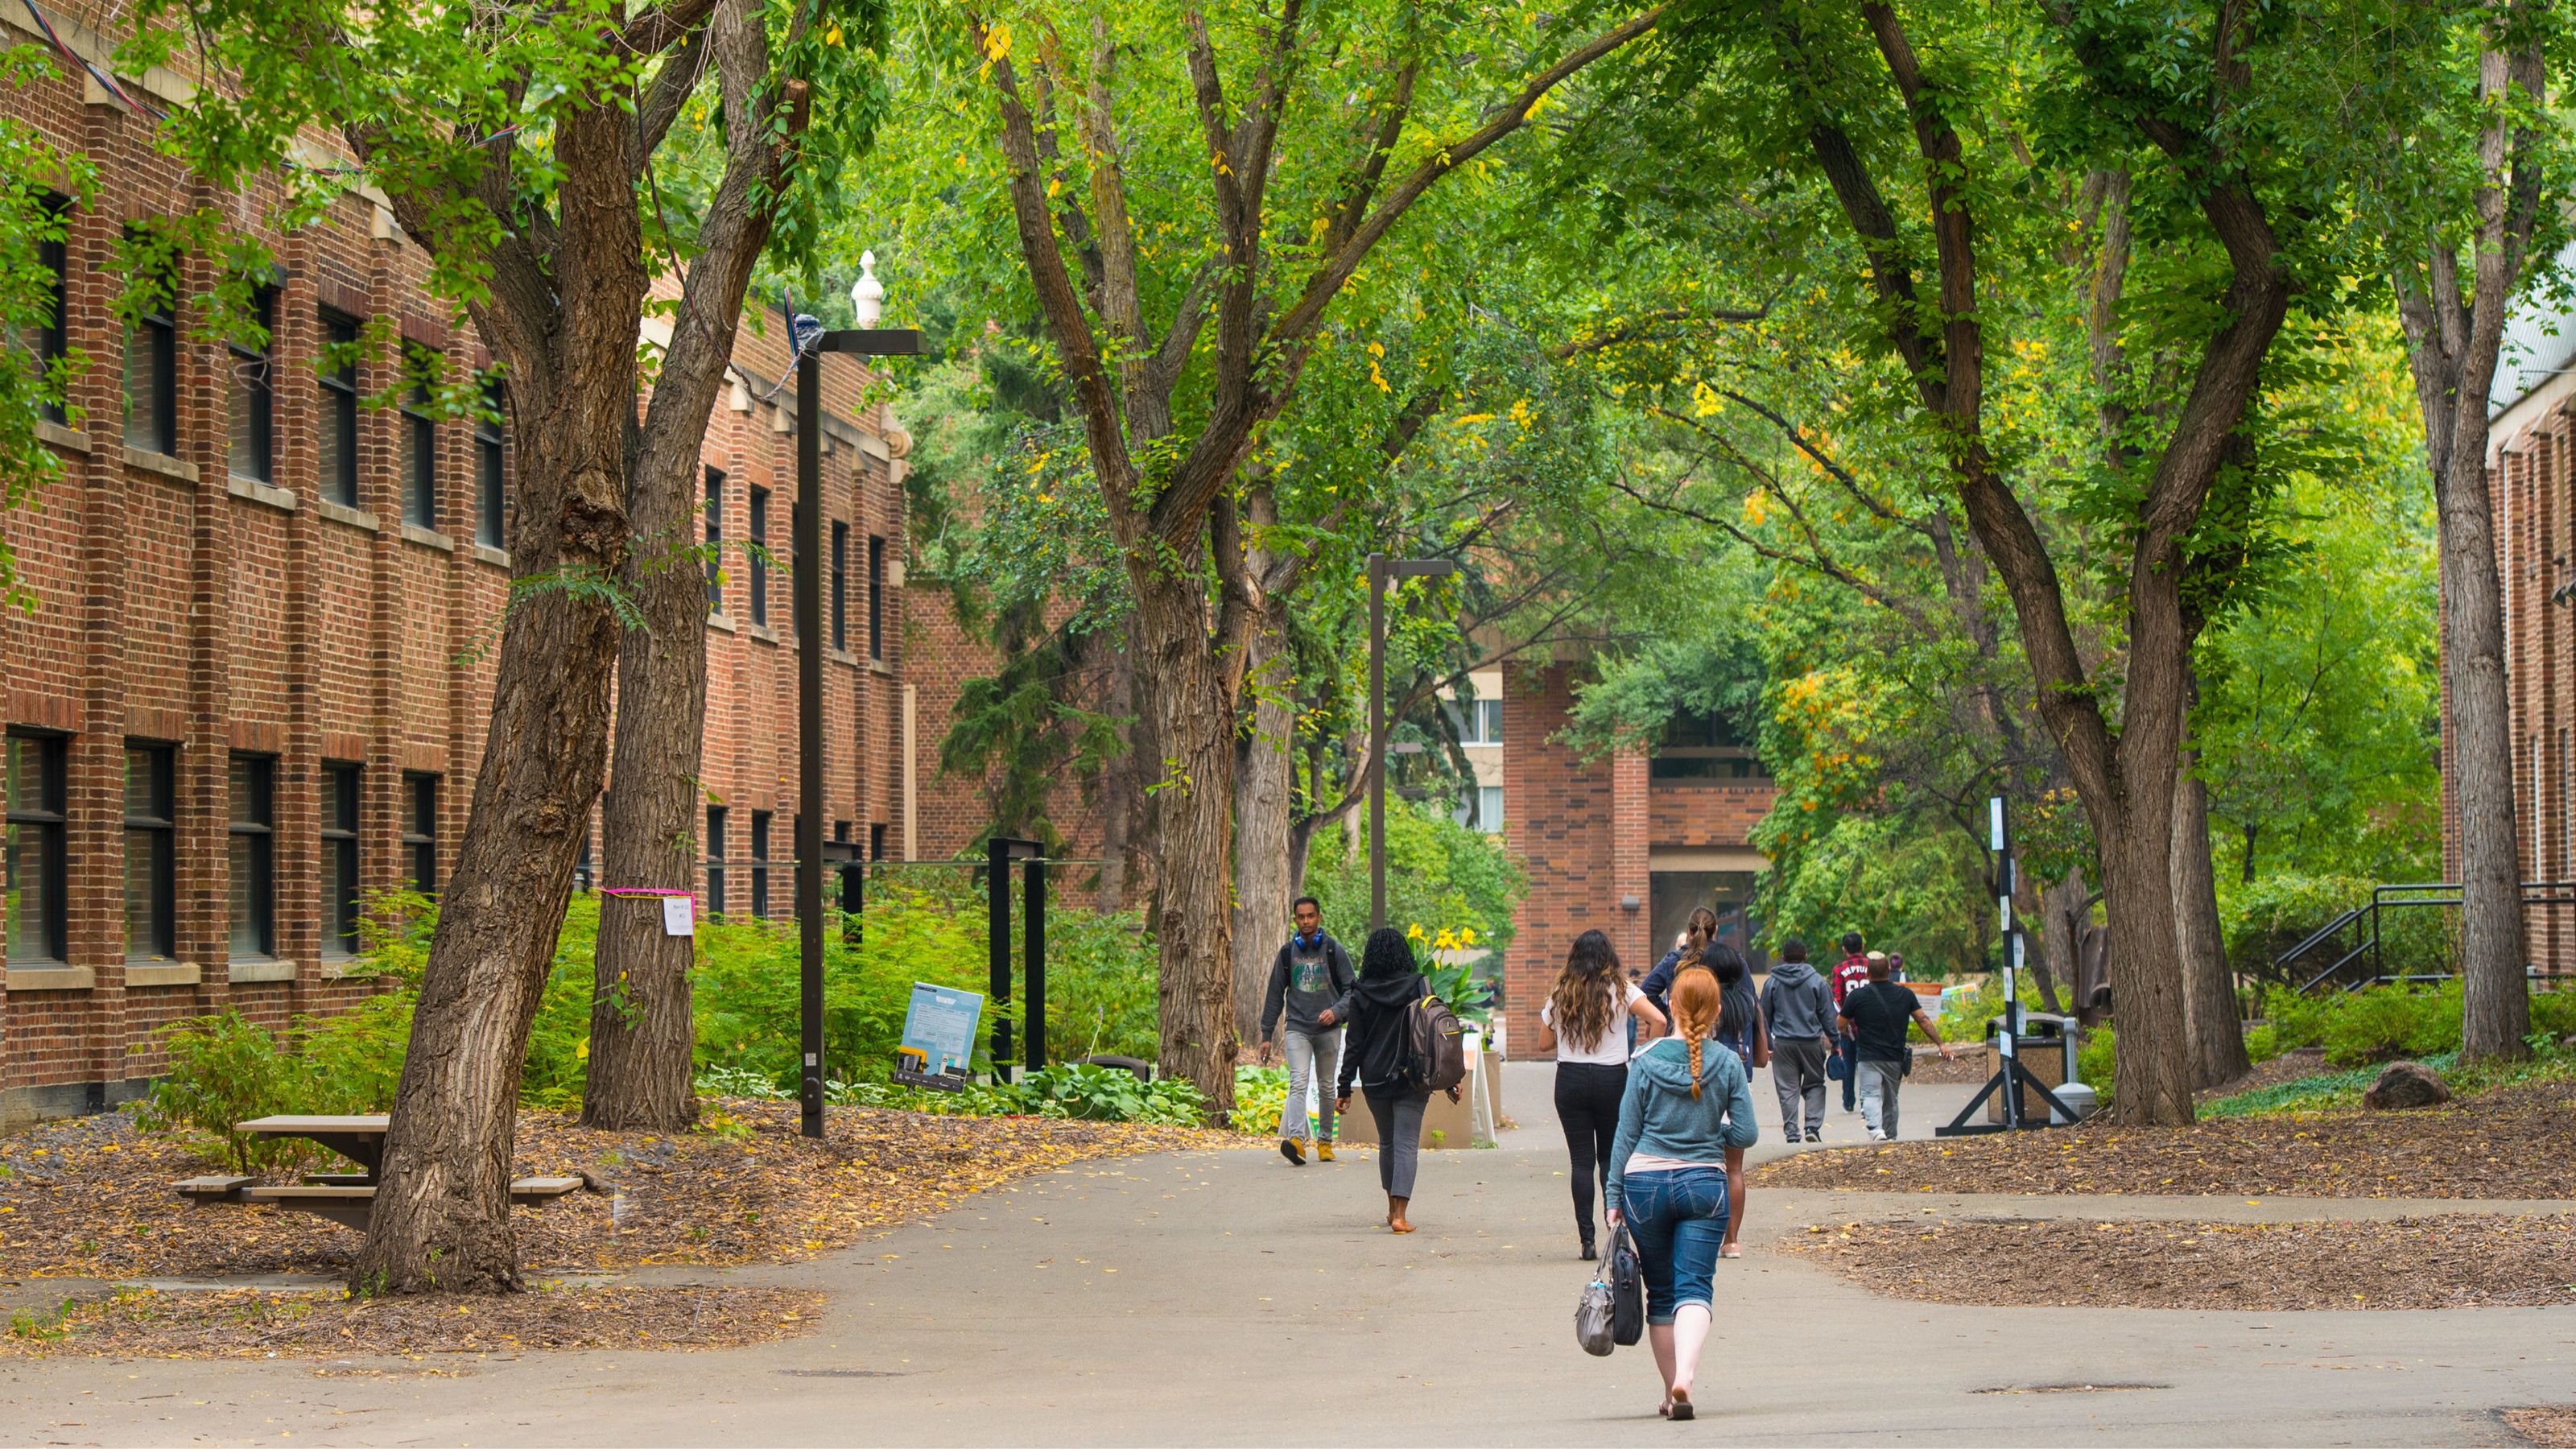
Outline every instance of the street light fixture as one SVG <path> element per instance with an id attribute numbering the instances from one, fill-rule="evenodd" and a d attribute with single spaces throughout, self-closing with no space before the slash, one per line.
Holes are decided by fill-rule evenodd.
<path id="1" fill-rule="evenodd" d="M 1370 668 L 1369 839 L 1372 899 L 1371 929 L 1387 925 L 1384 834 L 1384 771 L 1387 727 L 1384 694 L 1385 619 L 1383 594 L 1389 578 L 1446 576 L 1456 571 L 1456 562 L 1446 559 L 1395 559 L 1373 552 L 1367 558 L 1370 614 Z"/>
<path id="2" fill-rule="evenodd" d="M 819 479 L 822 424 L 820 353 L 833 352 L 863 356 L 910 356 L 922 353 L 922 333 L 913 329 L 878 329 L 884 289 L 873 273 L 873 252 L 861 256 L 861 276 L 850 292 L 858 329 L 823 330 L 815 319 L 791 313 L 790 338 L 796 349 L 797 390 L 794 604 L 800 621 L 799 661 L 800 808 L 797 835 L 797 914 L 800 928 L 801 1098 L 803 1136 L 820 1139 L 824 1132 L 824 972 L 823 869 L 826 762 L 823 719 L 822 534 Z"/>

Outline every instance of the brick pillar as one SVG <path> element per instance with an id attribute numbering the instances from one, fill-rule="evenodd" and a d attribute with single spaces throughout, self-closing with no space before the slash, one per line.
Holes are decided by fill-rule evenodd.
<path id="1" fill-rule="evenodd" d="M 318 981 L 321 929 L 318 909 L 322 707 L 317 621 L 330 616 L 315 555 L 320 542 L 319 387 L 316 363 L 320 347 L 318 267 L 321 249 L 315 230 L 305 227 L 285 237 L 282 259 L 288 272 L 276 305 L 277 324 L 273 341 L 278 484 L 294 494 L 300 506 L 287 519 L 283 572 L 285 595 L 281 649 L 285 669 L 286 735 L 273 771 L 275 958 L 295 965 L 295 974 L 283 993 L 289 1014 L 313 1011 L 312 987 Z"/>
<path id="2" fill-rule="evenodd" d="M 1650 968 L 1666 944 L 1651 939 L 1651 886 L 1649 870 L 1648 762 L 1644 752 L 1626 749 L 1611 758 L 1610 896 L 1620 925 L 1613 937 L 1623 960 L 1641 972 Z M 1637 903 L 1633 911 L 1626 905 L 1632 899 Z"/>

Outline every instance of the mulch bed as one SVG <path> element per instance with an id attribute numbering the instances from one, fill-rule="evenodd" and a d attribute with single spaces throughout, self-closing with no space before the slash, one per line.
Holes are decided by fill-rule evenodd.
<path id="1" fill-rule="evenodd" d="M 1897 1298 L 1953 1304 L 2258 1311 L 2576 1305 L 2576 1216 L 2457 1214 L 2372 1221 L 2320 1221 L 2261 1225 L 2147 1221 L 1924 1219 L 1813 1226 L 1777 1244 L 1783 1252 L 1812 1255 L 1843 1277 Z"/>
<path id="2" fill-rule="evenodd" d="M 0 1342 L 0 1358 L 74 1356 L 260 1359 L 606 1349 L 658 1351 L 733 1348 L 812 1332 L 821 1311 L 821 1294 L 776 1288 L 686 1285 L 665 1287 L 555 1287 L 498 1298 L 419 1297 L 352 1300 L 341 1295 L 244 1290 L 159 1293 L 139 1289 L 71 1305 L 64 1314 L 20 1314 Z"/>
<path id="3" fill-rule="evenodd" d="M 2325 1062 L 2322 1048 L 2303 1048 L 2284 1053 L 2264 1062 L 2254 1064 L 2245 1075 L 2225 1084 L 2196 1093 L 2196 1102 L 2203 1105 L 2220 1098 L 2263 1089 L 2339 1070 Z"/>
<path id="4" fill-rule="evenodd" d="M 2537 1406 L 2502 1410 L 2500 1416 L 2505 1424 L 2527 1441 L 2544 1449 L 2576 1449 L 2576 1406 Z"/>
<path id="5" fill-rule="evenodd" d="M 946 1117 L 868 1109 L 834 1109 L 819 1143 L 799 1136 L 797 1103 L 727 1099 L 707 1103 L 712 1130 L 677 1136 L 587 1131 L 568 1113 L 522 1112 L 516 1137 L 517 1174 L 587 1174 L 598 1187 L 513 1213 L 522 1269 L 534 1276 L 650 1265 L 797 1261 L 845 1245 L 866 1233 L 937 1213 L 977 1189 L 1091 1158 L 1142 1152 L 1246 1145 L 1241 1136 L 1213 1131 L 1026 1117 Z M 50 1123 L 0 1142 L 0 1279 L 57 1276 L 124 1279 L 344 1271 L 361 1235 L 320 1217 L 263 1206 L 187 1204 L 170 1191 L 179 1178 L 223 1169 L 184 1137 L 144 1135 L 125 1111 Z"/>
<path id="6" fill-rule="evenodd" d="M 2107 1123 L 2020 1133 L 1794 1154 L 1764 1165 L 1755 1181 L 1768 1188 L 1967 1193 L 2150 1194 L 2403 1198 L 2576 1199 L 2576 1083 L 2557 1081 L 2504 1089 L 2437 1108 L 2381 1113 L 2355 1111 L 2207 1120 L 2188 1127 L 2125 1127 Z"/>

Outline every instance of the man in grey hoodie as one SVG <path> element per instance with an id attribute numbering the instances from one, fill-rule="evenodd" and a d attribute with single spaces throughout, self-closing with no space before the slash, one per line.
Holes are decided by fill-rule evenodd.
<path id="1" fill-rule="evenodd" d="M 1794 937 L 1782 943 L 1780 960 L 1770 971 L 1761 998 L 1762 1017 L 1770 1036 L 1771 1067 L 1788 1143 L 1802 1141 L 1801 1104 L 1804 1109 L 1803 1141 L 1820 1142 L 1828 1101 L 1826 1066 L 1829 1034 L 1837 1028 L 1830 984 L 1807 962 L 1807 946 Z"/>
<path id="2" fill-rule="evenodd" d="M 1337 1076 L 1342 1024 L 1350 1018 L 1358 981 L 1342 945 L 1322 929 L 1319 902 L 1304 895 L 1292 907 L 1296 931 L 1276 955 L 1267 988 L 1261 1026 L 1261 1058 L 1266 1064 L 1274 1050 L 1274 1038 L 1285 1012 L 1289 1083 L 1280 1123 L 1280 1153 L 1293 1165 L 1304 1166 L 1308 1126 L 1307 1095 L 1311 1081 L 1332 1082 Z M 1329 1089 L 1319 1103 L 1320 1129 L 1313 1141 L 1320 1160 L 1334 1161 L 1335 1107 Z"/>

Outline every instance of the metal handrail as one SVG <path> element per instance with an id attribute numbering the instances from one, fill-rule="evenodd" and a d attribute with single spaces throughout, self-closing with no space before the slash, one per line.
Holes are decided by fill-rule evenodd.
<path id="1" fill-rule="evenodd" d="M 2356 961 L 2368 956 L 2371 970 L 2342 984 L 2346 990 L 2389 980 L 2413 981 L 2442 979 L 2437 975 L 2409 973 L 2393 977 L 2384 969 L 2382 911 L 2391 908 L 2454 907 L 2464 904 L 2463 886 L 2450 882 L 2374 885 L 2369 903 L 2349 909 L 2273 959 L 2274 970 L 2287 973 L 2292 964 L 2367 918 L 2367 927 L 2350 949 L 2298 987 L 2301 994 L 2312 994 L 2343 975 Z M 2518 884 L 2524 906 L 2576 904 L 2576 881 L 2526 881 Z"/>

